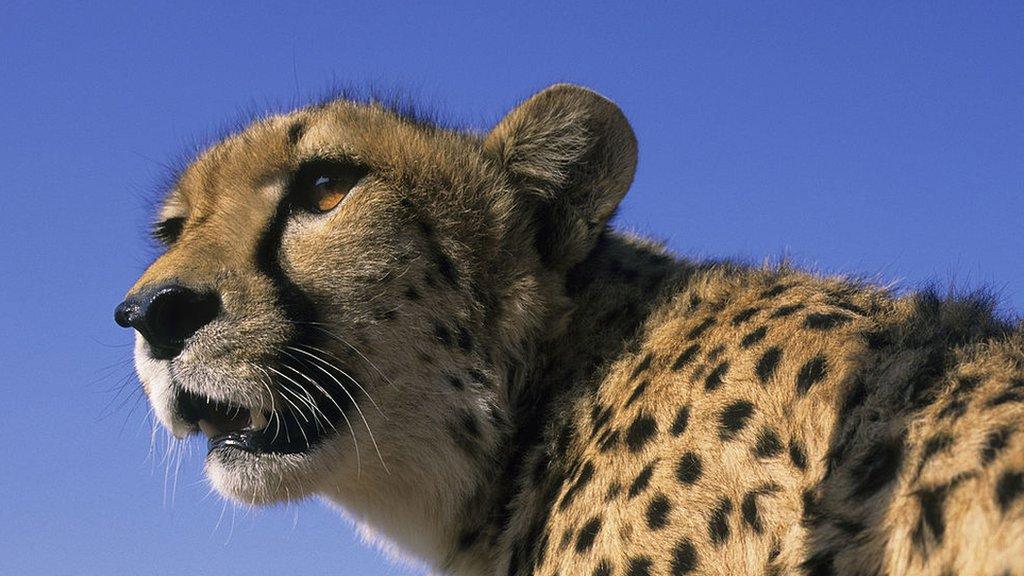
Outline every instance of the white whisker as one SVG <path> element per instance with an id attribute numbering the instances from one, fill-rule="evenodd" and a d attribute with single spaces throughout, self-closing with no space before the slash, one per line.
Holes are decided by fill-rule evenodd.
<path id="1" fill-rule="evenodd" d="M 385 418 L 387 417 L 366 389 L 353 377 L 349 373 L 338 366 L 328 362 L 322 358 L 313 356 L 315 358 L 329 367 L 336 370 L 352 382 L 368 399 L 377 411 Z M 344 363 L 341 359 L 328 351 L 308 344 L 300 344 L 299 348 L 305 348 L 328 355 L 339 363 Z M 288 347 L 294 350 L 302 352 L 292 345 Z M 303 352 L 311 356 L 310 352 Z"/>
<path id="2" fill-rule="evenodd" d="M 335 377 L 317 364 L 313 365 L 331 378 L 348 397 L 351 400 L 366 428 L 379 459 L 386 472 L 390 472 L 382 456 L 381 452 L 366 418 L 357 401 L 342 383 Z M 331 365 L 322 359 L 309 352 L 290 346 L 288 348 L 307 355 L 321 363 L 324 363 L 336 369 L 338 368 Z M 348 377 L 354 382 L 356 381 L 349 376 L 345 372 L 338 369 L 340 371 Z M 343 416 L 345 411 L 342 411 Z M 353 438 L 355 436 L 353 431 Z"/>

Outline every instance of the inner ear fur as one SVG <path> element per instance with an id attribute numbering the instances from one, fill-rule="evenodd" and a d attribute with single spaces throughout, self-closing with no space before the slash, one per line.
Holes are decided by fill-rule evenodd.
<path id="1" fill-rule="evenodd" d="M 512 218 L 519 218 L 525 225 L 516 227 L 532 241 L 543 263 L 548 266 L 567 269 L 586 257 L 632 182 L 637 162 L 637 142 L 629 123 L 617 105 L 595 92 L 575 85 L 557 84 L 536 94 L 511 111 L 487 136 L 484 143 L 485 150 L 496 158 L 515 190 L 517 211 Z"/>

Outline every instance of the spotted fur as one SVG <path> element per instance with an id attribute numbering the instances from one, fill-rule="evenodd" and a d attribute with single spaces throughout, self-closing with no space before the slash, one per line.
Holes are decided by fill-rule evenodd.
<path id="1" fill-rule="evenodd" d="M 170 279 L 217 292 L 222 303 L 221 315 L 190 337 L 179 357 L 155 359 L 140 336 L 136 351 L 138 370 L 158 416 L 178 436 L 196 432 L 174 407 L 181 390 L 248 407 L 281 403 L 289 391 L 286 381 L 263 377 L 294 342 L 325 359 L 325 371 L 349 375 L 345 419 L 330 423 L 339 430 L 304 453 L 287 455 L 210 452 L 206 471 L 219 492 L 245 503 L 273 502 L 321 493 L 385 546 L 452 574 L 640 576 L 670 574 L 1024 574 L 1024 331 L 995 317 L 986 298 L 902 295 L 846 278 L 824 278 L 786 267 L 767 268 L 680 259 L 650 242 L 612 231 L 606 225 L 634 176 L 637 142 L 617 106 L 583 88 L 559 84 L 527 100 L 485 135 L 450 131 L 404 117 L 379 104 L 339 100 L 260 121 L 204 152 L 178 179 L 161 213 L 158 229 L 170 246 L 133 287 L 132 294 Z M 305 214 L 287 199 L 291 175 L 312 158 L 338 158 L 365 167 L 367 175 L 339 207 L 326 214 Z"/>

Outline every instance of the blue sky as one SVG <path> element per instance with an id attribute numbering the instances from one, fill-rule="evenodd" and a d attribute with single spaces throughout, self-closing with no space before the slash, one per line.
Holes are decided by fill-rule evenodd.
<path id="1" fill-rule="evenodd" d="M 308 100 L 339 84 L 399 87 L 468 126 L 486 128 L 518 100 L 554 81 L 572 81 L 590 86 L 619 102 L 633 123 L 641 145 L 639 172 L 617 220 L 620 226 L 656 236 L 684 255 L 760 260 L 784 256 L 821 270 L 863 273 L 910 288 L 930 282 L 972 288 L 988 286 L 1002 298 L 1003 312 L 1024 310 L 1024 57 L 1024 4 L 991 2 L 944 6 L 940 3 L 665 3 L 500 3 L 301 3 L 176 2 L 135 5 L 6 1 L 0 9 L 0 237 L 4 289 L 0 299 L 3 457 L 0 473 L 0 573 L 61 575 L 182 574 L 412 574 L 367 548 L 337 515 L 316 501 L 254 512 L 226 507 L 202 483 L 200 446 L 166 476 L 161 442 L 150 456 L 150 427 L 129 366 L 131 335 L 112 323 L 113 306 L 155 253 L 145 231 L 165 165 L 250 111 Z"/>

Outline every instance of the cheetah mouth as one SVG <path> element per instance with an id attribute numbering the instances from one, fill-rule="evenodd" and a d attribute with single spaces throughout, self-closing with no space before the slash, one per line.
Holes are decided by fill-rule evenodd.
<path id="1" fill-rule="evenodd" d="M 321 389 L 315 393 L 308 391 L 290 391 L 294 399 L 284 398 L 285 407 L 271 410 L 224 401 L 182 389 L 177 392 L 176 413 L 188 424 L 206 436 L 208 454 L 235 450 L 254 455 L 265 454 L 301 454 L 311 452 L 336 430 L 336 422 L 344 417 L 344 405 Z"/>

